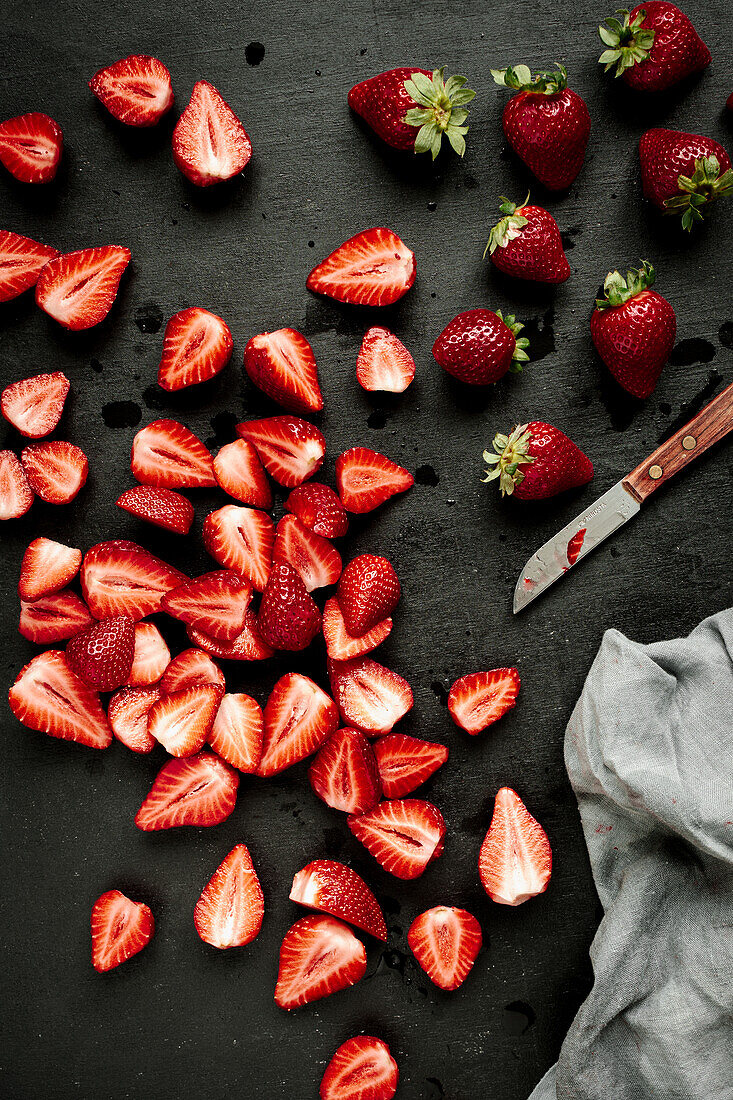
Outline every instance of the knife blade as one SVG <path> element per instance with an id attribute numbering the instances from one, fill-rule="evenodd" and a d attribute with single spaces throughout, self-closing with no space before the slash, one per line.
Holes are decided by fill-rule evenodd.
<path id="1" fill-rule="evenodd" d="M 733 430 L 733 383 L 722 391 L 690 421 L 663 443 L 629 474 L 610 489 L 542 546 L 525 564 L 515 588 L 513 603 L 514 614 L 520 611 L 572 568 L 603 541 L 636 515 L 647 498 L 670 478 L 711 446 Z"/>

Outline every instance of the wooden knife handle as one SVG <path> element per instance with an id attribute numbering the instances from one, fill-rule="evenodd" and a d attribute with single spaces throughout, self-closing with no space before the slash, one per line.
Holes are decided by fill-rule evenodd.
<path id="1" fill-rule="evenodd" d="M 733 429 L 733 383 L 719 394 L 687 424 L 659 447 L 624 479 L 622 484 L 640 503 L 674 475 Z"/>

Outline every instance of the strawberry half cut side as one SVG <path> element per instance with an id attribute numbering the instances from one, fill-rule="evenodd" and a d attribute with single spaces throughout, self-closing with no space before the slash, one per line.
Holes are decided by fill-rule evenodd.
<path id="1" fill-rule="evenodd" d="M 42 374 L 23 379 L 8 386 L 3 390 L 0 405 L 3 417 L 9 422 L 24 436 L 35 439 L 48 435 L 55 429 L 59 422 L 70 387 L 69 379 L 61 372 Z M 2 275 L 1 239 L 0 241 L 0 287 Z M 0 302 L 3 294 L 0 289 Z"/>
<path id="2" fill-rule="evenodd" d="M 158 58 L 145 55 L 130 55 L 99 70 L 89 82 L 89 88 L 115 119 L 124 124 L 135 127 L 149 127 L 157 124 L 173 105 L 174 99 L 170 72 Z"/>
<path id="3" fill-rule="evenodd" d="M 400 733 L 392 733 L 377 740 L 373 746 L 384 796 L 389 799 L 402 797 L 411 793 L 439 769 L 448 759 L 449 751 L 447 746 L 413 737 Z"/>
<path id="4" fill-rule="evenodd" d="M 243 773 L 256 773 L 261 759 L 263 742 L 263 714 L 260 705 L 251 697 L 242 693 L 225 694 L 222 698 L 208 738 L 209 746 L 223 759 Z"/>
<path id="5" fill-rule="evenodd" d="M 87 329 L 101 323 L 110 311 L 117 294 L 121 278 L 131 259 L 131 252 L 126 246 L 108 245 L 80 250 L 54 257 L 42 269 L 36 287 L 36 302 L 40 308 L 65 328 L 75 331 Z"/>
<path id="6" fill-rule="evenodd" d="M 356 727 L 367 734 L 380 735 L 389 733 L 397 722 L 410 710 L 413 704 L 413 694 L 409 684 L 398 674 L 367 657 L 359 657 L 346 662 L 329 661 L 329 675 L 333 694 L 345 724 Z"/>
<path id="7" fill-rule="evenodd" d="M 319 1090 L 320 1100 L 392 1100 L 397 1090 L 399 1071 L 387 1045 L 383 1040 L 367 1035 L 358 1035 L 348 1040 L 337 1049 L 326 1069 Z"/>
<path id="8" fill-rule="evenodd" d="M 58 254 L 57 249 L 8 230 L 0 230 L 0 302 L 10 301 L 35 285 L 42 269 L 48 261 Z"/>
<path id="9" fill-rule="evenodd" d="M 132 901 L 118 890 L 111 890 L 101 895 L 94 903 L 91 916 L 92 964 L 95 970 L 101 973 L 111 970 L 142 950 L 152 938 L 154 931 L 154 919 L 150 908 L 145 904 Z"/>
<path id="10" fill-rule="evenodd" d="M 401 879 L 412 879 L 420 876 L 431 861 L 440 854 L 445 830 L 445 824 L 441 813 L 433 804 L 419 799 L 384 800 L 374 810 L 362 815 L 349 817 L 348 824 L 352 833 L 367 849 L 386 871 Z"/>
<path id="11" fill-rule="evenodd" d="M 39 112 L 32 112 L 0 122 L 0 162 L 20 182 L 33 184 L 48 183 L 55 177 L 63 146 L 63 134 L 60 126 L 51 117 Z"/>
<path id="12" fill-rule="evenodd" d="M 160 610 L 162 595 L 189 580 L 184 575 L 134 542 L 127 540 L 115 540 L 97 544 L 89 549 L 83 559 L 80 576 L 82 592 L 93 617 L 100 619 L 124 614 L 136 621 Z"/>
<path id="13" fill-rule="evenodd" d="M 440 905 L 420 914 L 413 922 L 408 932 L 408 944 L 418 963 L 436 985 L 445 990 L 451 991 L 457 989 L 465 980 L 473 966 L 482 945 L 482 934 L 479 922 L 466 910 L 454 907 Z"/>
<path id="14" fill-rule="evenodd" d="M 189 648 L 177 655 L 168 665 L 160 682 L 161 694 L 171 694 L 183 691 L 191 687 L 212 685 L 218 688 L 221 696 L 225 689 L 225 675 L 208 654 L 197 648 Z"/>
<path id="15" fill-rule="evenodd" d="M 207 551 L 219 565 L 246 578 L 256 590 L 262 592 L 265 588 L 271 571 L 275 529 L 271 518 L 264 512 L 243 506 L 226 505 L 206 515 L 203 526 L 203 540 Z"/>
<path id="16" fill-rule="evenodd" d="M 346 924 L 332 917 L 323 915 L 309 915 L 298 920 L 285 935 L 281 946 L 275 1000 L 279 1007 L 290 1010 L 345 989 L 361 979 L 366 971 L 366 952 L 364 946 Z"/>
<path id="17" fill-rule="evenodd" d="M 172 138 L 173 159 L 178 168 L 187 179 L 197 186 L 206 187 L 231 178 L 241 172 L 249 161 L 252 154 L 251 142 L 243 125 L 215 87 L 204 79 L 194 84 L 190 100 L 175 126 Z"/>
<path id="18" fill-rule="evenodd" d="M 322 626 L 328 657 L 337 662 L 347 661 L 373 651 L 388 637 L 392 629 L 392 618 L 387 618 L 367 632 L 357 638 L 349 634 L 337 598 L 332 596 L 324 605 Z"/>
<path id="19" fill-rule="evenodd" d="M 162 767 L 135 817 L 135 825 L 145 832 L 183 826 L 209 827 L 219 824 L 228 818 L 234 809 L 239 781 L 239 773 L 213 754 L 205 751 L 190 757 L 173 759 Z"/>
<path id="20" fill-rule="evenodd" d="M 363 733 L 354 729 L 344 728 L 335 732 L 319 749 L 309 770 L 309 780 L 314 793 L 330 807 L 348 813 L 359 814 L 372 809 L 379 802 L 382 792 L 378 767 L 373 748 Z"/>
<path id="21" fill-rule="evenodd" d="M 32 540 L 27 548 L 22 559 L 18 587 L 18 595 L 22 601 L 32 601 L 52 594 L 64 588 L 77 574 L 81 565 L 82 551 L 43 537 Z"/>
<path id="22" fill-rule="evenodd" d="M 203 941 L 220 949 L 244 946 L 253 941 L 259 933 L 264 915 L 264 896 L 249 852 L 245 844 L 241 843 L 235 846 L 216 870 L 204 889 L 194 909 L 194 922 L 196 930 Z"/>
<path id="23" fill-rule="evenodd" d="M 273 553 L 273 561 L 290 565 L 299 575 L 308 592 L 336 584 L 341 574 L 342 560 L 338 552 L 326 539 L 307 528 L 295 515 L 285 515 L 279 522 L 276 529 Z"/>
<path id="24" fill-rule="evenodd" d="M 50 644 L 70 638 L 91 624 L 93 620 L 84 602 L 71 590 L 63 590 L 30 602 L 21 601 L 19 631 L 22 636 L 37 644 Z"/>
<path id="25" fill-rule="evenodd" d="M 365 333 L 356 363 L 356 375 L 359 385 L 367 391 L 400 393 L 405 391 L 414 379 L 415 373 L 415 361 L 403 343 L 388 329 L 378 326 L 373 326 Z"/>
<path id="26" fill-rule="evenodd" d="M 502 668 L 483 672 L 469 674 L 460 678 L 452 685 L 448 697 L 448 706 L 451 716 L 456 724 L 470 734 L 476 735 L 498 720 L 509 710 L 515 706 L 520 686 L 520 678 L 516 668 Z"/>
<path id="27" fill-rule="evenodd" d="M 113 694 L 108 704 L 108 720 L 115 738 L 132 751 L 139 753 L 150 753 L 157 743 L 148 731 L 148 718 L 150 710 L 160 697 L 160 690 L 156 687 L 130 687 L 121 689 Z"/>
<path id="28" fill-rule="evenodd" d="M 28 512 L 32 505 L 34 498 L 34 494 L 22 465 L 17 456 L 11 450 L 2 450 L 0 454 L 0 520 L 6 520 L 20 518 Z"/>
<path id="29" fill-rule="evenodd" d="M 315 682 L 302 674 L 288 673 L 276 683 L 264 708 L 264 729 L 263 752 L 257 774 L 263 777 L 270 777 L 282 771 L 315 752 L 335 731 L 338 724 L 338 713 L 335 703 Z"/>
<path id="30" fill-rule="evenodd" d="M 230 642 L 243 630 L 246 613 L 252 599 L 252 587 L 245 578 L 230 570 L 218 570 L 202 575 L 164 594 L 160 607 L 170 615 L 220 641 Z"/>
<path id="31" fill-rule="evenodd" d="M 207 449 L 194 433 L 178 422 L 170 419 L 163 419 L 152 422 L 134 436 L 131 455 L 131 472 L 138 482 L 158 488 L 170 489 L 208 487 L 216 485 L 212 457 Z"/>
<path id="32" fill-rule="evenodd" d="M 382 454 L 363 447 L 354 447 L 340 455 L 336 461 L 336 479 L 339 496 L 346 510 L 358 514 L 366 513 L 385 503 L 388 499 L 411 488 L 414 484 L 414 478 L 409 472 Z"/>
<path id="33" fill-rule="evenodd" d="M 399 300 L 413 286 L 416 271 L 415 256 L 397 234 L 384 226 L 363 231 L 348 239 L 311 271 L 306 282 L 307 289 L 345 303 L 361 306 L 388 306 Z"/>
<path id="34" fill-rule="evenodd" d="M 277 416 L 235 425 L 237 433 L 252 444 L 265 468 L 272 478 L 286 488 L 296 488 L 315 474 L 322 464 L 325 456 L 326 444 L 324 435 L 316 426 L 300 418 L 292 416 Z"/>
<path id="35" fill-rule="evenodd" d="M 500 904 L 515 906 L 545 891 L 549 884 L 552 867 L 552 854 L 548 838 L 543 828 L 529 812 L 520 798 L 512 789 L 504 787 L 497 792 L 491 824 L 481 847 L 479 859 L 479 873 L 483 887 L 492 900 Z"/>
<path id="36" fill-rule="evenodd" d="M 290 411 L 298 413 L 315 413 L 323 409 L 323 399 L 319 384 L 316 361 L 310 344 L 302 334 L 291 328 L 284 328 L 271 333 L 262 333 L 251 338 L 244 350 L 244 367 L 251 381 L 274 401 Z"/>
<path id="37" fill-rule="evenodd" d="M 58 738 L 77 742 L 93 748 L 108 748 L 112 739 L 112 732 L 99 700 L 97 692 L 89 688 L 70 668 L 64 653 L 58 650 L 48 650 L 32 659 L 19 673 L 9 692 L 9 704 L 14 715 L 25 726 Z"/>
<path id="38" fill-rule="evenodd" d="M 38 497 L 48 503 L 56 505 L 70 503 L 77 495 L 86 482 L 88 474 L 88 460 L 83 451 L 74 444 L 64 441 L 54 440 L 40 443 L 33 443 L 24 448 L 21 454 L 21 462 L 31 488 Z"/>
<path id="39" fill-rule="evenodd" d="M 172 316 L 166 326 L 161 360 L 159 365 L 157 381 L 161 388 L 169 392 L 175 392 L 192 385 L 206 381 L 218 374 L 228 364 L 233 348 L 233 338 L 228 325 L 218 316 L 201 307 L 189 307 Z"/>

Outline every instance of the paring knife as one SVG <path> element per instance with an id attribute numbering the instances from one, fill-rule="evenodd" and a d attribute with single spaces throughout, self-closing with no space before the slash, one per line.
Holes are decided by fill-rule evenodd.
<path id="1" fill-rule="evenodd" d="M 733 383 L 719 394 L 698 414 L 623 479 L 610 489 L 539 549 L 526 563 L 515 588 L 513 606 L 514 613 L 520 611 L 581 560 L 604 540 L 637 514 L 646 499 L 675 474 L 733 429 Z"/>

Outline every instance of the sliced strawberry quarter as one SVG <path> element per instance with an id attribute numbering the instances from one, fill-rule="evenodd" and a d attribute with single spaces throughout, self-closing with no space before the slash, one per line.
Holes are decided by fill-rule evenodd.
<path id="1" fill-rule="evenodd" d="M 268 514 L 255 509 L 233 505 L 226 505 L 207 515 L 203 527 L 203 540 L 208 553 L 222 566 L 246 578 L 260 593 L 266 586 L 271 567 L 275 532 L 274 525 Z"/>
<path id="2" fill-rule="evenodd" d="M 127 683 L 132 687 L 142 687 L 155 684 L 160 680 L 169 664 L 171 657 L 170 652 L 160 631 L 154 624 L 139 622 L 135 624 L 133 662 Z"/>
<path id="3" fill-rule="evenodd" d="M 272 494 L 263 465 L 253 445 L 245 439 L 239 439 L 222 447 L 214 460 L 214 473 L 218 483 L 225 492 L 243 503 L 259 509 L 268 510 L 272 507 Z"/>
<path id="4" fill-rule="evenodd" d="M 195 907 L 194 914 L 194 923 L 201 940 L 220 949 L 244 946 L 254 940 L 259 933 L 264 915 L 264 896 L 249 852 L 245 844 L 241 843 L 234 847 L 217 869 L 205 887 Z"/>
<path id="5" fill-rule="evenodd" d="M 158 488 L 170 489 L 207 487 L 216 486 L 212 456 L 198 437 L 181 423 L 170 419 L 163 419 L 152 422 L 134 436 L 131 455 L 131 471 L 138 482 Z"/>
<path id="6" fill-rule="evenodd" d="M 511 788 L 500 788 L 496 796 L 493 817 L 480 851 L 479 872 L 483 887 L 494 902 L 515 906 L 545 891 L 548 887 L 552 868 L 552 854 L 548 838 L 543 828 L 529 812 L 519 796 Z"/>
<path id="7" fill-rule="evenodd" d="M 137 518 L 168 531 L 179 534 L 188 534 L 194 517 L 193 507 L 189 500 L 173 490 L 143 485 L 138 485 L 124 492 L 117 500 L 117 506 Z"/>
<path id="8" fill-rule="evenodd" d="M 114 540 L 94 545 L 88 550 L 83 560 L 80 577 L 83 594 L 93 616 L 100 619 L 124 613 L 136 621 L 159 610 L 163 594 L 189 580 L 184 575 L 137 544 L 128 540 Z"/>
<path id="9" fill-rule="evenodd" d="M 70 638 L 93 623 L 88 609 L 82 600 L 72 591 L 63 590 L 46 597 L 42 597 L 32 602 L 21 601 L 21 608 L 19 630 L 22 636 L 37 644 L 50 644 Z"/>
<path id="10" fill-rule="evenodd" d="M 107 748 L 112 741 L 112 732 L 99 700 L 97 692 L 89 688 L 71 669 L 63 652 L 56 650 L 49 650 L 32 659 L 20 672 L 9 692 L 10 708 L 17 719 L 29 728 L 66 740 L 78 742 L 94 748 Z"/>
<path id="11" fill-rule="evenodd" d="M 39 112 L 32 112 L 0 122 L 0 161 L 15 178 L 24 183 L 48 183 L 55 177 L 62 150 L 63 136 L 61 128 L 51 117 Z"/>
<path id="12" fill-rule="evenodd" d="M 456 724 L 470 734 L 478 734 L 500 718 L 515 705 L 520 685 L 520 678 L 516 668 L 501 668 L 483 672 L 469 674 L 458 679 L 451 687 L 448 698 L 448 706 L 451 716 Z"/>
<path id="13" fill-rule="evenodd" d="M 326 539 L 310 530 L 294 515 L 286 515 L 280 520 L 276 529 L 272 561 L 289 564 L 299 574 L 308 592 L 335 584 L 341 575 L 342 561 L 340 554 Z"/>
<path id="14" fill-rule="evenodd" d="M 3 417 L 7 420 L 23 435 L 29 438 L 40 438 L 51 433 L 59 423 L 70 387 L 69 381 L 61 371 L 33 376 L 11 384 L 3 390 L 0 405 Z M 0 281 L 2 276 L 2 260 L 0 252 Z M 0 288 L 0 301 L 3 293 Z"/>
<path id="15" fill-rule="evenodd" d="M 94 904 L 91 916 L 92 964 L 97 972 L 105 972 L 114 968 L 142 950 L 152 938 L 154 931 L 154 919 L 150 908 L 145 904 L 132 901 L 118 890 L 111 890 L 100 896 Z"/>
<path id="16" fill-rule="evenodd" d="M 319 385 L 316 361 L 311 346 L 303 335 L 291 328 L 284 328 L 271 333 L 263 333 L 251 338 L 244 350 L 244 367 L 251 381 L 272 399 L 290 411 L 301 413 L 317 412 L 323 409 L 323 399 Z"/>
<path id="17" fill-rule="evenodd" d="M 246 613 L 252 598 L 252 586 L 242 576 L 230 570 L 219 570 L 202 575 L 165 594 L 161 603 L 162 609 L 172 616 L 220 641 L 230 642 L 243 630 Z"/>
<path id="18" fill-rule="evenodd" d="M 82 551 L 43 537 L 31 541 L 22 558 L 18 589 L 19 598 L 23 601 L 32 601 L 59 591 L 67 585 L 78 573 L 82 559 Z"/>
<path id="19" fill-rule="evenodd" d="M 344 722 L 372 735 L 382 735 L 390 732 L 394 726 L 413 706 L 413 693 L 407 681 L 399 675 L 367 657 L 359 657 L 345 662 L 329 661 L 329 673 L 332 691 Z"/>
<path id="20" fill-rule="evenodd" d="M 22 465 L 31 488 L 35 494 L 45 502 L 58 505 L 72 502 L 86 482 L 88 474 L 88 460 L 83 451 L 73 443 L 55 440 L 31 444 L 22 450 L 21 459 Z"/>
<path id="21" fill-rule="evenodd" d="M 388 637 L 392 629 L 392 618 L 387 618 L 359 637 L 355 637 L 349 634 L 337 598 L 332 596 L 324 606 L 322 627 L 328 655 L 333 661 L 344 662 L 373 651 Z"/>
<path id="22" fill-rule="evenodd" d="M 290 416 L 277 416 L 238 424 L 236 428 L 239 435 L 254 446 L 267 472 L 280 484 L 287 488 L 296 488 L 315 474 L 323 463 L 326 446 L 324 435 L 316 426 L 298 417 Z"/>
<path id="23" fill-rule="evenodd" d="M 0 520 L 6 520 L 20 518 L 28 512 L 34 500 L 34 494 L 22 465 L 17 456 L 10 450 L 0 451 Z"/>
<path id="24" fill-rule="evenodd" d="M 112 695 L 108 707 L 108 719 L 114 736 L 133 752 L 148 753 L 158 744 L 148 731 L 148 718 L 151 707 L 161 697 L 158 687 L 121 688 Z"/>
<path id="25" fill-rule="evenodd" d="M 338 1048 L 328 1065 L 321 1083 L 319 1092 L 320 1100 L 392 1100 L 396 1092 L 399 1076 L 399 1069 L 386 1043 L 378 1038 L 366 1035 L 358 1035 L 348 1040 Z"/>
<path id="26" fill-rule="evenodd" d="M 58 250 L 8 230 L 0 230 L 0 302 L 4 302 L 15 298 L 35 285 L 42 269 L 49 260 L 58 254 Z M 7 414 L 3 405 L 3 415 Z"/>
<path id="27" fill-rule="evenodd" d="M 478 921 L 467 910 L 446 906 L 437 906 L 417 916 L 408 932 L 408 943 L 418 963 L 436 985 L 445 990 L 451 991 L 457 989 L 465 980 L 473 966 L 482 945 L 482 932 Z"/>
<path id="28" fill-rule="evenodd" d="M 280 678 L 273 688 L 264 710 L 264 728 L 263 751 L 257 774 L 263 777 L 270 777 L 282 771 L 315 752 L 336 729 L 338 722 L 338 711 L 332 699 L 310 678 L 298 673 L 289 673 Z"/>
<path id="29" fill-rule="evenodd" d="M 173 159 L 179 170 L 195 185 L 205 187 L 231 178 L 241 172 L 248 163 L 252 153 L 251 142 L 241 122 L 215 87 L 206 81 L 200 80 L 194 85 L 190 100 L 175 126 L 172 139 Z"/>
<path id="30" fill-rule="evenodd" d="M 311 787 L 319 798 L 332 808 L 348 813 L 359 814 L 372 809 L 379 801 L 382 791 L 377 763 L 373 749 L 363 733 L 354 729 L 345 728 L 335 732 L 319 749 L 309 770 L 309 776 Z"/>
<path id="31" fill-rule="evenodd" d="M 357 381 L 366 391 L 404 393 L 415 377 L 415 362 L 404 344 L 391 332 L 386 328 L 375 326 L 366 331 L 357 359 L 356 368 Z"/>
<path id="32" fill-rule="evenodd" d="M 306 284 L 308 289 L 346 303 L 362 306 L 384 306 L 392 304 L 404 296 L 414 283 L 416 268 L 414 254 L 396 234 L 387 228 L 380 227 L 363 231 L 348 239 L 310 272 Z"/>
<path id="33" fill-rule="evenodd" d="M 209 827 L 219 824 L 228 818 L 234 809 L 239 781 L 239 773 L 212 753 L 202 751 L 195 756 L 173 759 L 162 767 L 135 818 L 135 825 L 145 832 L 183 826 Z"/>
<path id="34" fill-rule="evenodd" d="M 191 648 L 181 652 L 168 665 L 160 682 L 161 694 L 171 694 L 183 691 L 191 687 L 212 685 L 219 689 L 220 696 L 225 691 L 225 678 L 223 672 L 208 654 L 197 648 Z"/>
<path id="35" fill-rule="evenodd" d="M 110 245 L 80 250 L 54 257 L 42 269 L 36 287 L 36 302 L 40 308 L 65 328 L 76 331 L 86 329 L 101 323 L 110 311 L 114 303 L 122 276 L 131 259 L 130 249 L 122 246 Z"/>
<path id="36" fill-rule="evenodd" d="M 164 64 L 156 58 L 144 55 L 131 55 L 100 69 L 89 82 L 89 88 L 115 119 L 127 125 L 137 127 L 147 127 L 155 125 L 172 107 L 174 100 L 170 73 Z"/>
<path id="37" fill-rule="evenodd" d="M 382 801 L 374 810 L 362 815 L 349 817 L 348 824 L 353 834 L 367 849 L 385 870 L 401 879 L 412 879 L 420 876 L 432 860 L 437 857 L 445 832 L 445 824 L 441 813 L 433 804 L 418 799 Z"/>
<path id="38" fill-rule="evenodd" d="M 395 495 L 406 491 L 414 485 L 414 478 L 408 471 L 380 453 L 363 447 L 354 447 L 340 455 L 336 461 L 336 478 L 339 495 L 345 508 L 352 513 L 361 514 L 371 511 Z"/>
<path id="39" fill-rule="evenodd" d="M 233 339 L 228 325 L 218 316 L 200 307 L 189 307 L 172 316 L 166 326 L 162 354 L 158 372 L 158 383 L 165 391 L 174 392 L 210 379 L 220 372 L 228 363 L 232 353 Z"/>
<path id="40" fill-rule="evenodd" d="M 444 745 L 423 740 L 399 733 L 392 733 L 375 741 L 374 750 L 383 791 L 386 798 L 398 798 L 410 793 L 423 783 L 445 763 L 448 757 L 448 748 Z"/>
<path id="41" fill-rule="evenodd" d="M 329 916 L 309 915 L 298 920 L 288 931 L 281 946 L 275 1001 L 283 1009 L 290 1010 L 330 995 L 352 985 L 363 977 L 366 970 L 366 952 L 364 946 L 346 924 Z"/>
<path id="42" fill-rule="evenodd" d="M 305 907 L 314 909 L 345 921 L 383 941 L 387 941 L 387 929 L 381 909 L 374 895 L 361 877 L 349 867 L 340 862 L 329 860 L 316 860 L 307 865 L 295 875 L 290 894 L 290 900 Z"/>
<path id="43" fill-rule="evenodd" d="M 242 693 L 231 693 L 223 696 L 208 738 L 210 747 L 223 759 L 244 773 L 253 773 L 257 771 L 262 754 L 263 736 L 263 714 L 261 708 L 254 698 Z"/>
<path id="44" fill-rule="evenodd" d="M 148 731 L 172 756 L 187 757 L 199 752 L 207 741 L 221 697 L 221 691 L 215 685 L 198 685 L 178 692 L 164 695 L 151 708 L 148 720 Z"/>

